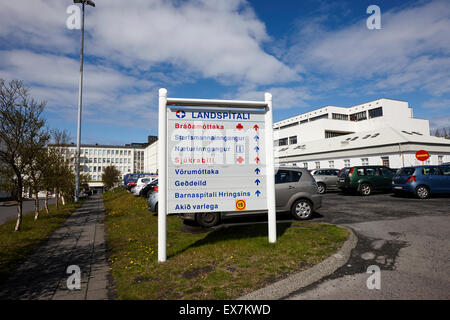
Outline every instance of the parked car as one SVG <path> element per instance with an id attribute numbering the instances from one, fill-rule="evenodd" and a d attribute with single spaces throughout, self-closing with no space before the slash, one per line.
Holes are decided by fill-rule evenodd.
<path id="1" fill-rule="evenodd" d="M 136 182 L 130 182 L 126 185 L 126 189 L 131 192 L 132 192 L 134 187 L 136 186 Z"/>
<path id="2" fill-rule="evenodd" d="M 142 189 L 144 187 L 149 183 L 153 181 L 156 178 L 148 177 L 142 177 L 137 180 L 136 185 L 133 190 L 133 194 L 137 196 L 141 193 L 140 192 Z"/>
<path id="3" fill-rule="evenodd" d="M 445 166 L 416 166 L 414 167 L 406 167 L 399 170 L 392 180 L 392 189 L 395 194 L 399 194 L 406 193 L 413 194 L 420 199 L 427 199 L 431 194 L 450 193 L 450 168 L 446 168 Z"/>
<path id="4" fill-rule="evenodd" d="M 303 220 L 309 219 L 316 210 L 321 207 L 322 199 L 318 191 L 317 184 L 313 177 L 308 170 L 303 168 L 281 167 L 277 172 L 275 176 L 276 208 L 276 212 L 290 212 L 296 219 Z M 186 220 L 194 220 L 204 227 L 211 227 L 217 225 L 223 218 L 242 216 L 252 214 L 264 214 L 268 211 L 240 211 L 237 213 L 234 211 L 231 212 L 211 213 L 183 213 L 179 216 Z M 157 212 L 158 203 L 158 193 L 156 188 L 155 192 L 151 193 L 148 199 L 149 211 Z"/>
<path id="5" fill-rule="evenodd" d="M 122 184 L 124 186 L 129 190 L 136 184 L 138 179 L 144 177 L 151 177 L 156 178 L 157 176 L 156 174 L 152 173 L 127 173 L 129 174 L 125 174 Z"/>
<path id="6" fill-rule="evenodd" d="M 140 190 L 139 195 L 140 196 L 147 198 L 149 197 L 151 192 L 153 192 L 154 188 L 158 186 L 158 179 L 156 179 L 146 185 Z"/>
<path id="7" fill-rule="evenodd" d="M 338 169 L 328 168 L 330 169 L 318 169 L 312 170 L 311 174 L 312 174 L 317 183 L 319 192 L 320 194 L 324 194 L 328 189 L 338 189 L 337 186 L 338 174 L 340 170 Z"/>
<path id="8" fill-rule="evenodd" d="M 391 191 L 392 187 L 392 178 L 394 175 L 393 171 L 389 168 L 384 166 L 356 166 L 352 167 L 346 167 L 341 170 L 338 175 L 338 188 L 345 192 L 352 192 L 356 191 L 365 196 L 371 195 L 373 191 L 377 190 L 386 191 Z"/>

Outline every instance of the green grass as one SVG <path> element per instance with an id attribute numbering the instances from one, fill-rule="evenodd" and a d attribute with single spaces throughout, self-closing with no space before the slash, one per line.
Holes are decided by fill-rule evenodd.
<path id="1" fill-rule="evenodd" d="M 14 232 L 16 219 L 9 220 L 0 226 L 0 282 L 4 281 L 12 271 L 47 238 L 55 230 L 65 221 L 69 214 L 82 204 L 82 200 L 78 204 L 71 203 L 64 206 L 60 205 L 60 207 L 57 211 L 54 204 L 49 206 L 50 214 L 45 213 L 45 210 L 41 210 L 38 220 L 34 221 L 34 212 L 30 213 L 24 214 L 20 232 Z"/>
<path id="2" fill-rule="evenodd" d="M 263 224 L 225 228 L 200 234 L 190 234 L 182 231 L 183 221 L 174 215 L 167 218 L 167 248 L 168 260 L 164 263 L 157 263 L 157 216 L 147 210 L 146 199 L 136 197 L 119 188 L 104 194 L 104 201 L 107 214 L 106 221 L 107 239 L 110 250 L 110 261 L 119 299 L 233 299 L 285 277 L 290 274 L 304 270 L 328 257 L 337 251 L 348 237 L 348 231 L 333 225 L 309 222 L 294 222 L 277 225 L 277 244 L 268 244 L 267 225 Z"/>

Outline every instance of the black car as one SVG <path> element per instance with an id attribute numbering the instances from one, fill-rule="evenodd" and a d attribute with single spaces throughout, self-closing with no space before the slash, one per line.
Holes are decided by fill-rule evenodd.
<path id="1" fill-rule="evenodd" d="M 151 192 L 153 192 L 154 188 L 158 186 L 158 179 L 155 179 L 155 180 L 149 183 L 144 187 L 142 189 L 139 193 L 139 196 L 148 198 Z"/>

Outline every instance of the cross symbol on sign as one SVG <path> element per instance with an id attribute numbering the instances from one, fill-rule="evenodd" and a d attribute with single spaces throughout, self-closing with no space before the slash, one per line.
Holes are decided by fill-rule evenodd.
<path id="1" fill-rule="evenodd" d="M 241 156 L 237 158 L 237 161 L 240 165 L 244 160 Z"/>

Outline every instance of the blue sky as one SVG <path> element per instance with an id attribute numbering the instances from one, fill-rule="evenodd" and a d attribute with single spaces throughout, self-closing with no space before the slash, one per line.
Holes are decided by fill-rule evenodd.
<path id="1" fill-rule="evenodd" d="M 448 1 L 329 1 L 307 0 L 288 1 L 252 0 L 130 0 L 125 7 L 122 0 L 96 0 L 96 8 L 86 8 L 85 79 L 82 137 L 83 143 L 122 144 L 146 140 L 147 135 L 157 135 L 157 92 L 160 87 L 166 87 L 171 97 L 263 100 L 265 91 L 271 92 L 274 100 L 274 120 L 279 120 L 326 105 L 349 106 L 384 97 L 409 101 L 416 117 L 429 119 L 431 128 L 450 127 L 450 5 Z M 75 141 L 76 133 L 80 31 L 67 29 L 66 24 L 69 15 L 66 11 L 73 1 L 53 0 L 4 1 L 0 15 L 0 77 L 7 80 L 22 79 L 31 89 L 31 94 L 38 99 L 48 101 L 45 115 L 51 128 L 67 129 Z M 373 4 L 381 8 L 381 30 L 370 30 L 366 27 L 367 7 Z"/>

